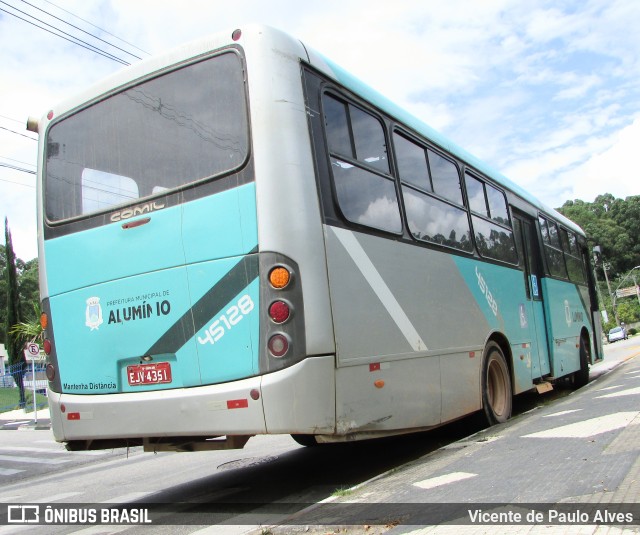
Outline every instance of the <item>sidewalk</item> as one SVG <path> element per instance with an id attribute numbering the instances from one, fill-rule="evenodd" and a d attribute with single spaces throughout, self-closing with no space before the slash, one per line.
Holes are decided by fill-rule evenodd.
<path id="1" fill-rule="evenodd" d="M 10 426 L 15 425 L 17 429 L 26 428 L 32 428 L 43 429 L 50 429 L 50 416 L 49 407 L 44 408 L 38 408 L 37 412 L 37 425 L 35 425 L 34 419 L 36 415 L 33 411 L 27 412 L 23 409 L 19 409 L 0 413 L 0 429 L 5 429 Z"/>
<path id="2" fill-rule="evenodd" d="M 349 490 L 345 496 L 312 506 L 289 519 L 289 525 L 270 527 L 272 535 L 296 533 L 325 533 L 411 535 L 442 534 L 529 534 L 538 533 L 605 534 L 640 533 L 640 358 L 632 358 L 583 388 L 554 403 L 515 417 L 507 423 L 489 428 Z"/>

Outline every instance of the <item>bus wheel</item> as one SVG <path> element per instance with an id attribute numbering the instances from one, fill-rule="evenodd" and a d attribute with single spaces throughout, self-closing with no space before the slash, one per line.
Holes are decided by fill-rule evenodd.
<path id="1" fill-rule="evenodd" d="M 588 384 L 589 380 L 590 345 L 587 338 L 583 335 L 580 339 L 580 349 L 579 353 L 580 363 L 580 370 L 576 371 L 573 376 L 573 387 L 577 389 L 582 387 Z"/>
<path id="2" fill-rule="evenodd" d="M 482 398 L 484 414 L 489 425 L 492 425 L 505 422 L 510 418 L 512 409 L 512 390 L 509 369 L 506 360 L 500 347 L 495 342 L 490 342 L 487 348 L 486 357 L 483 364 L 482 383 Z"/>
<path id="3" fill-rule="evenodd" d="M 318 446 L 318 443 L 314 435 L 304 434 L 292 434 L 291 437 L 299 444 L 306 447 L 311 447 Z"/>

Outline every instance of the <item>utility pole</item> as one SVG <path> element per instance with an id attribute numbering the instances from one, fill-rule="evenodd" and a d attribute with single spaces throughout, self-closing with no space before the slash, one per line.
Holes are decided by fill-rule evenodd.
<path id="1" fill-rule="evenodd" d="M 604 262 L 601 252 L 601 249 L 599 245 L 593 247 L 594 256 L 598 255 L 597 256 L 601 259 L 601 263 L 605 278 L 608 290 L 609 297 L 612 299 L 612 308 L 615 320 L 618 327 L 620 324 L 617 312 L 616 307 L 615 295 L 612 293 L 607 271 L 607 266 L 611 267 L 610 264 Z"/>
<path id="2" fill-rule="evenodd" d="M 593 254 L 593 272 L 595 283 L 597 293 L 599 302 L 602 309 L 601 314 L 602 320 L 607 324 L 608 320 L 606 309 L 606 306 L 601 294 L 601 290 L 598 282 L 597 271 L 598 257 L 600 253 L 600 246 L 594 246 L 592 250 Z"/>

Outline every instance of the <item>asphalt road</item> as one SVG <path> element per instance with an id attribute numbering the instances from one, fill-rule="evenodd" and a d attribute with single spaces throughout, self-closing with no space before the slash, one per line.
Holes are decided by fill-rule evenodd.
<path id="1" fill-rule="evenodd" d="M 300 447 L 289 436 L 260 436 L 252 438 L 243 450 L 190 453 L 144 453 L 139 449 L 96 452 L 66 452 L 62 445 L 55 443 L 48 430 L 0 431 L 0 503 L 45 504 L 74 503 L 111 504 L 132 503 L 214 504 L 228 501 L 259 504 L 276 503 L 315 503 L 345 489 L 361 483 L 481 430 L 478 418 L 470 417 L 431 432 L 373 441 L 314 448 Z M 11 533 L 78 533 L 115 533 L 125 530 L 129 533 L 137 533 L 146 528 L 120 526 L 101 531 L 99 527 L 65 526 L 26 527 L 9 525 L 0 528 L 0 535 Z M 606 346 L 607 362 L 592 368 L 592 379 L 616 364 L 640 352 L 640 337 Z M 523 413 L 541 404 L 550 404 L 571 391 L 560 388 L 550 394 L 517 396 L 515 412 Z M 190 533 L 209 532 L 207 526 L 154 526 L 153 533 Z M 214 533 L 244 533 L 250 528 L 240 517 L 236 526 L 216 526 Z"/>

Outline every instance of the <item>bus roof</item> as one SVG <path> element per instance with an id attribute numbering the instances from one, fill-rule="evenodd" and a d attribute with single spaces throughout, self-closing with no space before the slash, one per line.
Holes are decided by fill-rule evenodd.
<path id="1" fill-rule="evenodd" d="M 260 42 L 262 46 L 268 46 L 265 41 L 270 40 L 272 48 L 286 47 L 285 53 L 306 61 L 351 91 L 413 130 L 422 135 L 524 200 L 542 212 L 549 215 L 567 227 L 584 236 L 584 231 L 577 225 L 555 210 L 545 205 L 535 197 L 503 175 L 460 147 L 428 125 L 363 82 L 331 60 L 282 31 L 263 25 L 247 25 L 242 28 L 243 36 L 252 36 L 245 44 L 249 48 Z M 94 84 L 79 94 L 75 95 L 60 103 L 56 108 L 56 115 L 72 110 L 98 98 L 120 86 L 125 85 L 135 79 L 161 71 L 170 65 L 179 63 L 233 43 L 230 39 L 232 32 L 221 32 L 186 43 L 166 52 L 146 59 L 121 70 Z M 43 125 L 48 123 L 43 116 Z"/>

